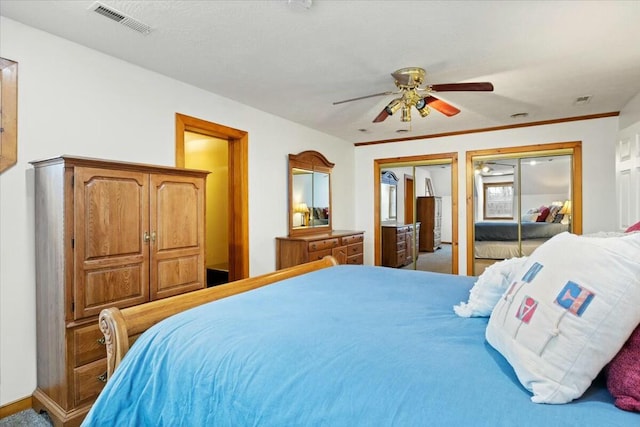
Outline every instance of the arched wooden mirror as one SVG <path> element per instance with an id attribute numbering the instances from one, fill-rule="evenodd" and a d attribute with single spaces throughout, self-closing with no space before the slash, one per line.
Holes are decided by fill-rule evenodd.
<path id="1" fill-rule="evenodd" d="M 322 154 L 316 151 L 305 151 L 298 154 L 289 154 L 289 236 L 308 234 L 323 233 L 332 231 L 331 210 L 331 173 L 334 163 L 329 162 Z"/>

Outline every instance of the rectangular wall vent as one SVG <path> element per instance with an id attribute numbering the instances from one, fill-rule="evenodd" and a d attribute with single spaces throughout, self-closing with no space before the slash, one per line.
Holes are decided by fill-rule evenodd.
<path id="1" fill-rule="evenodd" d="M 101 15 L 138 32 L 146 35 L 151 32 L 151 27 L 123 13 L 98 2 L 94 2 L 90 7 L 91 10 Z"/>

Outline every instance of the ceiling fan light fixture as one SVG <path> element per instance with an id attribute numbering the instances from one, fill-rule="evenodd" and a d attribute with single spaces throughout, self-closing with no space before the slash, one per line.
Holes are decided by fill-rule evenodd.
<path id="1" fill-rule="evenodd" d="M 401 98 L 397 98 L 393 100 L 385 107 L 386 112 L 390 115 L 392 115 L 399 110 L 403 106 Z"/>
<path id="2" fill-rule="evenodd" d="M 426 117 L 430 114 L 430 110 L 426 101 L 423 97 L 416 104 L 416 108 L 422 117 Z"/>
<path id="3" fill-rule="evenodd" d="M 411 120 L 411 111 L 410 106 L 406 106 L 406 105 L 402 107 L 402 112 L 401 121 L 404 122 L 410 122 Z"/>
<path id="4" fill-rule="evenodd" d="M 429 115 L 430 113 L 430 109 L 427 107 L 422 108 L 424 109 L 419 109 L 418 112 L 420 113 L 421 117 L 425 117 Z"/>

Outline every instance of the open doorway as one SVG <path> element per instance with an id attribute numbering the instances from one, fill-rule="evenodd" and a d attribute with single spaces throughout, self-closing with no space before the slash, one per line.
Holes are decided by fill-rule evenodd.
<path id="1" fill-rule="evenodd" d="M 248 136 L 247 132 L 176 113 L 176 166 L 211 171 L 208 179 L 206 196 L 207 202 L 206 226 L 207 230 L 207 264 L 208 274 L 211 284 L 217 284 L 249 277 L 248 210 Z"/>
<path id="2" fill-rule="evenodd" d="M 374 160 L 374 170 L 376 178 L 374 188 L 374 216 L 375 264 L 398 268 L 405 268 L 458 274 L 458 191 L 457 170 L 458 164 L 457 153 L 443 153 L 441 154 Z M 381 203 L 382 191 L 381 176 L 388 171 L 399 177 L 407 177 L 411 179 L 399 179 L 397 191 L 397 213 L 383 217 L 381 210 L 387 205 Z M 432 212 L 439 208 L 439 221 L 435 216 L 429 221 L 421 212 L 419 205 L 425 198 L 434 199 L 441 203 L 430 208 Z M 425 244 L 431 244 L 431 248 L 425 248 Z M 400 220 L 394 222 L 392 216 Z M 431 261 L 438 263 L 437 268 Z M 446 230 L 442 234 L 443 226 Z M 438 241 L 437 246 L 432 243 Z M 437 257 L 443 259 L 433 260 Z"/>

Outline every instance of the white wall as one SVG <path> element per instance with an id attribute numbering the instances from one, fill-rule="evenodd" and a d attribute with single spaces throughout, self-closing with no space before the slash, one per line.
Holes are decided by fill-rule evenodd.
<path id="1" fill-rule="evenodd" d="M 618 129 L 618 117 L 606 118 L 506 130 L 386 144 L 368 145 L 356 147 L 355 160 L 356 167 L 355 174 L 360 181 L 360 189 L 373 188 L 373 159 L 444 153 L 457 151 L 462 163 L 458 170 L 459 193 L 458 198 L 459 214 L 458 225 L 459 247 L 459 272 L 466 272 L 466 211 L 465 168 L 463 163 L 466 156 L 466 151 L 515 146 L 575 141 L 582 141 L 583 167 L 583 232 L 588 233 L 603 230 L 614 230 L 616 226 L 616 218 L 611 209 L 615 204 L 614 146 Z M 373 191 L 359 191 L 356 195 L 356 228 L 365 230 L 365 263 L 372 264 L 374 253 L 373 230 Z"/>
<path id="2" fill-rule="evenodd" d="M 174 166 L 174 126 L 176 112 L 247 131 L 249 135 L 249 199 L 250 275 L 258 275 L 275 269 L 275 236 L 287 234 L 287 154 L 312 149 L 318 150 L 334 163 L 332 220 L 336 229 L 351 229 L 355 227 L 354 196 L 354 150 L 351 144 L 138 67 L 2 17 L 0 23 L 1 56 L 18 62 L 18 163 L 0 176 L 0 406 L 31 395 L 36 385 L 35 285 L 33 171 L 28 161 L 66 154 Z"/>

